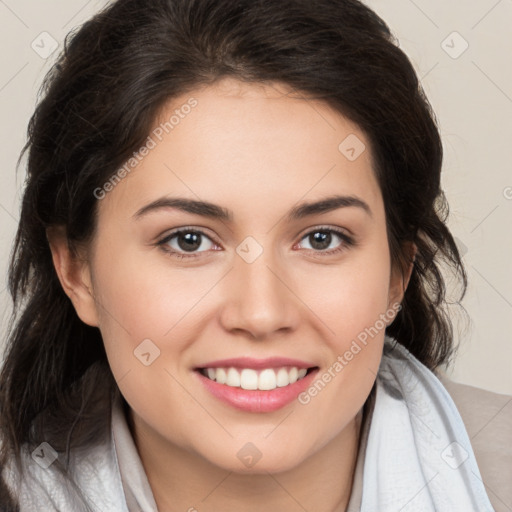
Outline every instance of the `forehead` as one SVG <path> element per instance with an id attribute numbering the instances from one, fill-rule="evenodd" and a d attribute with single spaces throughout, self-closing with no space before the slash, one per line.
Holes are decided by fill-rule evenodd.
<path id="1" fill-rule="evenodd" d="M 173 99 L 162 108 L 149 134 L 146 151 L 139 151 L 138 159 L 101 205 L 105 209 L 114 205 L 117 212 L 134 213 L 146 203 L 166 194 L 199 198 L 228 206 L 233 211 L 250 211 L 252 206 L 261 205 L 266 208 L 275 208 L 336 193 L 361 196 L 367 203 L 379 203 L 380 191 L 373 172 L 370 142 L 359 127 L 323 102 L 310 99 L 282 84 L 248 84 L 228 78 Z"/>

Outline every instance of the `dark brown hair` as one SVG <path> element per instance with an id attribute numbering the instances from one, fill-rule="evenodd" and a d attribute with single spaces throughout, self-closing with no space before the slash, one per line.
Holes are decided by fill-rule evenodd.
<path id="1" fill-rule="evenodd" d="M 404 269 L 409 262 L 404 243 L 413 241 L 418 249 L 412 274 L 400 311 L 386 332 L 432 370 L 454 354 L 452 326 L 445 307 L 445 285 L 441 269 L 442 261 L 458 273 L 465 294 L 466 274 L 456 244 L 445 223 L 449 210 L 440 185 L 442 146 L 435 119 L 410 61 L 398 47 L 386 24 L 372 11 L 357 0 L 154 0 L 117 0 L 67 37 L 64 51 L 43 82 L 41 99 L 29 123 L 28 140 L 21 156 L 28 152 L 27 178 L 9 275 L 9 285 L 15 309 L 0 381 L 0 431 L 3 441 L 3 462 L 9 449 L 18 456 L 23 443 L 37 445 L 53 426 L 55 444 L 68 451 L 71 446 L 92 442 L 93 405 L 116 386 L 108 366 L 99 330 L 82 323 L 60 285 L 53 265 L 45 230 L 51 226 L 65 226 L 71 246 L 88 241 L 94 235 L 97 200 L 94 193 L 143 144 L 160 110 L 168 100 L 229 75 L 245 82 L 281 82 L 306 95 L 324 101 L 357 124 L 369 137 L 377 176 L 384 200 L 390 253 L 394 267 Z M 38 419 L 47 410 L 45 422 Z M 51 418 L 59 418 L 52 427 Z"/>

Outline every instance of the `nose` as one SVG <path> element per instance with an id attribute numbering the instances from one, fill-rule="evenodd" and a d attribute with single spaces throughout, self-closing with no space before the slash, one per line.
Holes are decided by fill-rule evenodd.
<path id="1" fill-rule="evenodd" d="M 235 333 L 242 333 L 251 338 L 259 340 L 269 339 L 277 333 L 292 332 L 297 328 L 301 313 L 301 302 L 295 290 L 289 272 L 284 271 L 282 263 L 273 258 L 270 251 L 265 250 L 254 262 L 245 261 L 242 257 L 235 256 L 234 266 L 228 275 L 225 284 L 225 299 L 221 315 L 221 323 L 226 330 Z"/>

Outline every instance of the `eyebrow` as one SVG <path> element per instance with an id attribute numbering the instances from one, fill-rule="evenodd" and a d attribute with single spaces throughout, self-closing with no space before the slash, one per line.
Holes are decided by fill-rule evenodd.
<path id="1" fill-rule="evenodd" d="M 213 219 L 229 222 L 233 222 L 233 215 L 231 211 L 218 205 L 209 202 L 177 197 L 162 197 L 142 207 L 132 216 L 137 220 L 154 211 L 171 208 Z M 300 203 L 291 209 L 286 216 L 287 221 L 299 220 L 312 215 L 326 213 L 341 208 L 352 207 L 356 207 L 361 209 L 372 218 L 372 212 L 368 204 L 360 198 L 355 196 L 346 196 L 336 195 L 313 202 L 304 202 Z"/>

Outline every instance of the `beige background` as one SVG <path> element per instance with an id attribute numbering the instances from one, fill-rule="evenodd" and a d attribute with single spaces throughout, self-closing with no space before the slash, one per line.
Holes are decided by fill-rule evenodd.
<path id="1" fill-rule="evenodd" d="M 400 41 L 400 46 L 412 59 L 438 117 L 445 149 L 445 159 L 443 183 L 450 205 L 449 225 L 463 250 L 470 283 L 467 296 L 462 302 L 472 320 L 468 329 L 455 317 L 458 327 L 457 339 L 461 344 L 457 360 L 448 373 L 454 380 L 498 392 L 512 394 L 512 172 L 511 168 L 512 146 L 512 0 L 371 0 L 368 4 L 384 18 Z M 11 303 L 5 288 L 9 251 L 16 227 L 24 169 L 23 163 L 16 176 L 15 163 L 25 139 L 26 125 L 35 104 L 37 90 L 56 52 L 47 57 L 53 38 L 61 47 L 64 36 L 108 2 L 98 0 L 0 0 L 0 40 L 2 51 L 0 70 L 0 135 L 2 142 L 0 201 L 0 297 L 2 344 Z"/>

